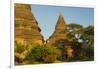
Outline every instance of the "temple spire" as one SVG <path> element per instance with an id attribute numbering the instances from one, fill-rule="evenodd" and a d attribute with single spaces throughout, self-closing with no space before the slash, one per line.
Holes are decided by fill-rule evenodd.
<path id="1" fill-rule="evenodd" d="M 18 43 L 22 44 L 26 44 L 30 46 L 30 45 L 34 46 L 34 44 L 38 44 L 42 45 L 44 41 L 44 39 L 41 33 L 40 34 L 41 30 L 39 26 L 38 25 L 38 24 L 37 20 L 36 20 L 34 15 L 32 14 L 31 9 L 31 5 L 27 4 L 15 4 L 14 8 L 15 6 L 15 30 L 14 28 L 15 32 L 15 41 Z"/>
<path id="2" fill-rule="evenodd" d="M 66 25 L 64 18 L 63 13 L 60 13 L 56 24 L 54 33 L 51 35 L 47 41 L 47 45 L 51 46 L 57 41 L 61 39 L 67 39 L 66 34 L 67 36 Z"/>
<path id="3" fill-rule="evenodd" d="M 58 29 L 65 28 L 65 23 L 64 16 L 62 12 L 60 12 L 57 22 L 55 29 Z"/>
<path id="4" fill-rule="evenodd" d="M 64 18 L 64 16 L 62 12 L 60 12 L 59 17 Z"/>

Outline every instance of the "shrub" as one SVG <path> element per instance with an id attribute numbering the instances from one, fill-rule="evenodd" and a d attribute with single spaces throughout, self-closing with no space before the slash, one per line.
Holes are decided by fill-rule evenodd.
<path id="1" fill-rule="evenodd" d="M 57 59 L 57 55 L 48 55 L 48 56 L 44 58 L 44 61 L 47 63 L 52 63 Z"/>
<path id="2" fill-rule="evenodd" d="M 14 46 L 15 50 L 14 48 L 15 53 L 14 51 L 15 60 L 15 64 L 22 64 L 25 60 L 26 62 L 26 58 L 29 53 L 29 49 L 30 51 L 29 46 L 19 43 L 15 42 L 15 48 Z"/>
<path id="3" fill-rule="evenodd" d="M 60 50 L 59 50 L 54 47 L 48 46 L 50 47 L 46 47 L 47 49 L 47 54 L 48 54 L 44 59 L 44 61 L 48 63 L 53 63 L 56 59 L 57 61 L 57 59 L 60 55 Z"/>
<path id="4" fill-rule="evenodd" d="M 56 57 L 60 54 L 59 53 L 58 49 L 57 49 L 53 47 L 43 46 L 37 45 L 39 46 L 35 46 L 32 50 L 29 56 L 28 57 L 29 60 L 34 60 L 40 62 L 48 63 L 53 62 L 58 58 Z"/>
<path id="5" fill-rule="evenodd" d="M 16 42 L 15 45 L 14 50 L 15 48 L 15 52 L 21 53 L 29 48 L 27 47 L 29 46 L 19 43 Z"/>
<path id="6" fill-rule="evenodd" d="M 51 63 L 55 62 L 55 60 L 59 57 L 60 53 L 60 51 L 54 47 L 52 46 L 42 46 L 38 44 L 34 44 L 34 46 L 30 46 L 21 44 L 15 43 L 15 62 L 17 65 L 20 64 L 34 64 L 39 63 L 37 64 L 42 63 Z"/>

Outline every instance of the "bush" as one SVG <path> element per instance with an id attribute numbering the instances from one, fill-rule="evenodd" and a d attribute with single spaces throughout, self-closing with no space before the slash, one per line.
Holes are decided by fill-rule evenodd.
<path id="1" fill-rule="evenodd" d="M 30 54 L 28 56 L 28 60 L 31 60 L 29 61 L 34 60 L 37 62 L 37 61 L 40 62 L 48 63 L 53 62 L 57 59 L 57 57 L 59 54 L 59 50 L 53 47 L 42 46 L 38 45 L 39 46 L 35 46 L 32 50 Z"/>
<path id="2" fill-rule="evenodd" d="M 44 58 L 44 61 L 47 63 L 52 63 L 57 59 L 57 55 L 48 55 L 48 56 Z"/>
<path id="3" fill-rule="evenodd" d="M 48 63 L 53 63 L 56 59 L 57 61 L 57 59 L 60 55 L 60 50 L 59 50 L 54 47 L 48 46 L 50 47 L 46 47 L 47 49 L 47 54 L 48 54 L 44 59 L 44 61 Z"/>
<path id="4" fill-rule="evenodd" d="M 46 63 L 52 63 L 56 61 L 60 54 L 60 51 L 54 47 L 52 46 L 42 46 L 38 44 L 34 44 L 34 46 L 30 46 L 21 44 L 15 43 L 15 64 L 19 65 L 20 64 L 33 64 Z"/>
<path id="5" fill-rule="evenodd" d="M 27 48 L 28 47 L 22 44 L 18 44 L 16 41 L 15 43 L 15 48 L 14 46 L 15 50 L 14 49 L 15 53 L 14 51 L 15 59 L 15 63 L 17 64 L 21 64 L 24 60 L 26 56 L 24 53 L 26 50 Z"/>
<path id="6" fill-rule="evenodd" d="M 85 47 L 82 48 L 79 56 L 80 60 L 85 61 L 93 61 L 94 59 L 94 48 L 89 46 L 87 47 L 83 48 Z"/>
<path id="7" fill-rule="evenodd" d="M 19 43 L 15 42 L 15 48 L 14 46 L 15 52 L 21 53 L 29 48 L 27 47 L 29 46 Z"/>

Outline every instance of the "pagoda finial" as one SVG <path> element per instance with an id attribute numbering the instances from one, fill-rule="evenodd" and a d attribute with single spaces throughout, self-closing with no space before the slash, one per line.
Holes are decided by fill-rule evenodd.
<path id="1" fill-rule="evenodd" d="M 65 26 L 65 22 L 64 17 L 62 12 L 60 12 L 57 22 L 55 29 L 60 29 L 67 28 Z"/>
<path id="2" fill-rule="evenodd" d="M 60 12 L 59 17 L 63 17 L 63 12 Z"/>

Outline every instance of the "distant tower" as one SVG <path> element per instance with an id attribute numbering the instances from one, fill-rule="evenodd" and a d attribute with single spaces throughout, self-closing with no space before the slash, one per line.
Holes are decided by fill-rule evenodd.
<path id="1" fill-rule="evenodd" d="M 54 33 L 51 35 L 47 41 L 47 45 L 51 45 L 57 41 L 55 40 L 66 39 L 67 29 L 65 22 L 64 17 L 62 13 L 61 12 L 58 18 L 57 23 L 58 24 L 56 24 Z"/>
<path id="2" fill-rule="evenodd" d="M 64 52 L 61 50 L 62 55 L 67 56 L 67 57 L 73 57 L 73 52 L 75 51 L 71 47 L 72 47 L 68 38 L 67 38 L 67 34 L 69 33 L 67 32 L 67 24 L 65 23 L 64 17 L 62 13 L 61 12 L 58 18 L 56 26 L 55 26 L 55 30 L 54 33 L 49 37 L 49 39 L 47 40 L 47 46 L 56 46 L 57 47 L 56 45 L 59 45 L 60 44 L 60 46 L 57 48 L 62 47 L 67 45 L 66 51 Z M 56 42 L 61 41 L 61 40 L 64 41 L 64 43 L 63 42 L 60 44 L 60 42 L 56 44 Z M 56 45 L 55 45 L 56 44 Z"/>
<path id="3" fill-rule="evenodd" d="M 43 37 L 40 33 L 41 31 L 39 27 L 38 28 L 38 23 L 35 18 L 32 14 L 31 10 L 31 6 L 27 4 L 15 4 L 14 8 L 15 6 L 15 41 L 17 41 L 19 43 L 31 45 L 35 43 L 39 44 L 43 44 L 44 39 L 43 38 Z"/>
<path id="4" fill-rule="evenodd" d="M 66 29 L 66 27 L 64 17 L 62 13 L 60 11 L 60 13 L 57 23 L 55 27 L 55 30 L 58 30 L 56 31 Z"/>

